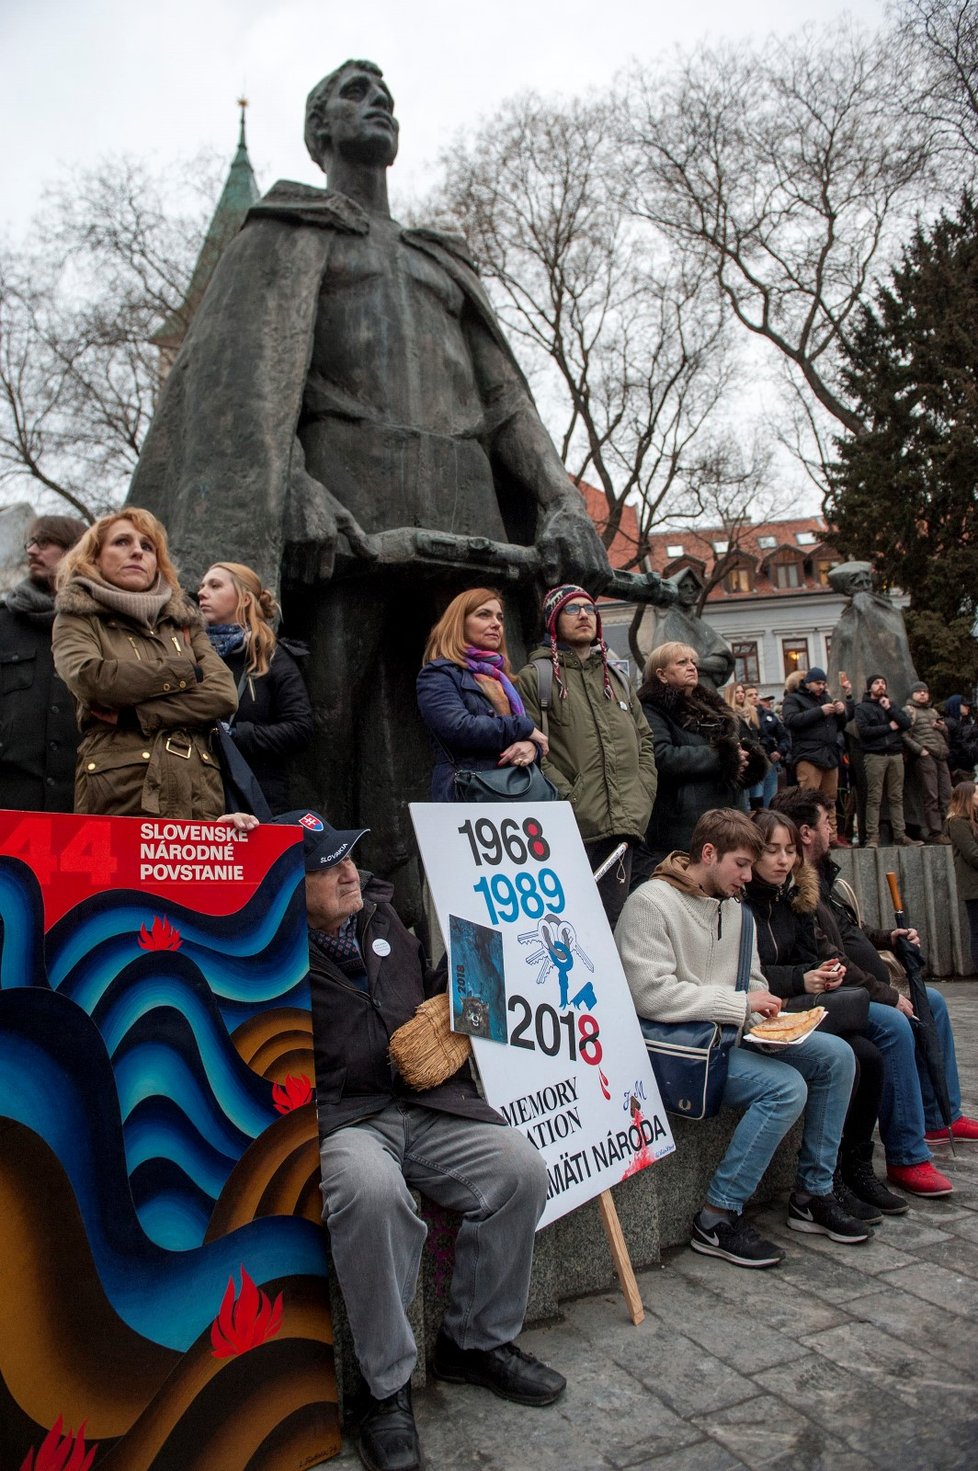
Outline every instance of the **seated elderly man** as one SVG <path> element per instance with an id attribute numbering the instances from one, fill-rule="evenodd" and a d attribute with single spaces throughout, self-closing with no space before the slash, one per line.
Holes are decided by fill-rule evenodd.
<path id="1" fill-rule="evenodd" d="M 763 844 L 757 829 L 741 811 L 711 808 L 700 817 L 692 833 L 689 854 L 672 852 L 627 900 L 614 935 L 639 1017 L 661 1022 L 710 1021 L 745 1028 L 779 1012 L 782 1001 L 767 989 L 753 937 L 747 986 L 737 988 L 744 906 L 728 902 L 741 896 Z M 871 1228 L 847 1215 L 832 1193 L 839 1145 L 854 1078 L 854 1055 L 843 1039 L 813 1032 L 801 1045 L 780 1048 L 777 1056 L 739 1042 L 731 1051 L 723 1102 L 743 1111 L 726 1152 L 709 1184 L 705 1203 L 693 1223 L 691 1248 L 749 1269 L 779 1265 L 785 1253 L 746 1222 L 743 1213 L 783 1137 L 803 1111 L 805 1119 L 795 1187 L 788 1204 L 788 1228 L 823 1235 L 844 1245 L 864 1242 L 872 1236 Z"/>
<path id="2" fill-rule="evenodd" d="M 415 1208 L 411 1186 L 461 1216 L 450 1300 L 434 1351 L 432 1371 L 439 1379 L 477 1384 L 524 1405 L 552 1404 L 566 1387 L 564 1377 L 516 1347 L 527 1301 L 535 1226 L 546 1202 L 547 1171 L 534 1146 L 484 1102 L 467 1065 L 436 1087 L 416 1093 L 401 1077 L 387 1056 L 391 1035 L 446 981 L 444 972 L 432 973 L 419 943 L 391 908 L 391 885 L 358 870 L 350 854 L 365 830 L 336 831 L 317 813 L 297 811 L 275 818 L 276 823 L 302 825 L 325 1224 L 368 1397 L 359 1432 L 359 1454 L 370 1471 L 411 1471 L 422 1464 L 409 1387 L 418 1352 L 405 1311 L 414 1294 L 426 1229 Z"/>

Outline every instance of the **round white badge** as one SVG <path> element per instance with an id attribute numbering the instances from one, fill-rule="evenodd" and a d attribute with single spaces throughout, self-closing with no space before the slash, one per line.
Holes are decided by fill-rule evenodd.
<path id="1" fill-rule="evenodd" d="M 386 939 L 380 938 L 376 938 L 372 943 L 371 947 L 374 954 L 381 957 L 385 957 L 391 954 L 391 945 Z"/>

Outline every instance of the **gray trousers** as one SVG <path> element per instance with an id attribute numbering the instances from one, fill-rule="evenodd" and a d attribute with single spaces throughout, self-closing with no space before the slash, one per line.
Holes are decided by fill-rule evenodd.
<path id="1" fill-rule="evenodd" d="M 463 1217 L 458 1234 L 449 1304 L 443 1322 L 448 1335 L 463 1349 L 488 1349 L 513 1340 L 522 1328 L 528 1294 L 534 1232 L 546 1200 L 547 1176 L 543 1158 L 522 1133 L 507 1126 L 472 1121 L 397 1101 L 378 1114 L 329 1134 L 321 1143 L 323 1218 L 330 1234 L 333 1263 L 344 1298 L 358 1361 L 371 1393 L 379 1399 L 392 1394 L 408 1380 L 416 1363 L 417 1349 L 405 1309 L 414 1296 L 427 1227 L 417 1214 L 410 1186 Z"/>
<path id="2" fill-rule="evenodd" d="M 885 794 L 888 804 L 889 818 L 895 839 L 905 836 L 905 826 L 903 802 L 904 776 L 904 764 L 902 754 L 891 755 L 870 753 L 865 755 L 864 760 L 867 787 L 866 808 L 866 838 L 879 838 L 881 804 Z"/>

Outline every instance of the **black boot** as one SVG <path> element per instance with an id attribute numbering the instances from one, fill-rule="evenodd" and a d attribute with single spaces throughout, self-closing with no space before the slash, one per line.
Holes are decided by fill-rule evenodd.
<path id="1" fill-rule="evenodd" d="M 853 1194 L 861 1200 L 876 1207 L 885 1215 L 900 1215 L 908 1211 L 908 1202 L 904 1197 L 889 1191 L 873 1171 L 873 1145 L 871 1141 L 866 1143 L 848 1147 L 840 1152 L 840 1172 L 843 1180 Z"/>
<path id="2" fill-rule="evenodd" d="M 399 1390 L 382 1400 L 369 1395 L 366 1399 L 366 1409 L 359 1426 L 358 1449 L 362 1461 L 369 1471 L 421 1471 L 422 1463 L 420 1447 L 413 1413 L 410 1380 Z"/>
<path id="3" fill-rule="evenodd" d="M 841 1171 L 837 1169 L 834 1176 L 833 1187 L 833 1194 L 847 1215 L 864 1224 L 875 1225 L 882 1222 L 883 1216 L 879 1209 L 858 1197 L 846 1184 L 842 1176 Z"/>

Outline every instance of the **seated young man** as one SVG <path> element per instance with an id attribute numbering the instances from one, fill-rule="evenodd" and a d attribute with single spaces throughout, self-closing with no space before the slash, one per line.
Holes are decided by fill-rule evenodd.
<path id="1" fill-rule="evenodd" d="M 445 980 L 428 969 L 422 949 L 391 906 L 391 885 L 359 871 L 349 854 L 366 830 L 336 831 L 316 813 L 297 811 L 273 821 L 304 826 L 305 895 L 310 947 L 310 975 L 325 1224 L 329 1228 L 333 1264 L 342 1290 L 357 1357 L 368 1393 L 357 1448 L 368 1471 L 419 1471 L 422 1460 L 412 1408 L 410 1380 L 418 1352 L 405 1310 L 414 1295 L 426 1229 L 411 1197 L 412 1186 L 461 1216 L 449 1301 L 430 1368 L 438 1379 L 476 1384 L 524 1405 L 545 1406 L 557 1399 L 566 1385 L 563 1376 L 519 1349 L 512 1341 L 521 1330 L 528 1294 L 535 1228 L 546 1202 L 547 1168 L 534 1146 L 482 1100 L 466 1065 L 450 1078 L 422 1093 L 409 1088 L 388 1058 L 390 1037 Z"/>
<path id="2" fill-rule="evenodd" d="M 715 808 L 704 813 L 693 830 L 689 855 L 673 851 L 658 867 L 649 881 L 630 894 L 616 930 L 616 940 L 638 1016 L 662 1022 L 711 1021 L 749 1028 L 754 1020 L 778 1014 L 782 1001 L 767 989 L 754 945 L 748 994 L 736 990 L 742 919 L 740 897 L 763 845 L 758 831 L 742 811 Z M 762 1238 L 742 1215 L 784 1135 L 804 1110 L 805 1120 L 795 1189 L 789 1200 L 788 1227 L 794 1230 L 824 1234 L 834 1241 L 851 1245 L 869 1240 L 873 1230 L 846 1214 L 832 1193 L 840 1139 L 855 1075 L 854 1054 L 843 1040 L 815 1032 L 800 1045 L 779 1049 L 777 1056 L 741 1043 L 731 1051 L 724 1103 L 744 1111 L 725 1154 L 708 1186 L 706 1201 L 693 1223 L 692 1249 L 750 1268 L 777 1266 L 785 1252 Z"/>
<path id="3" fill-rule="evenodd" d="M 868 1035 L 884 1057 L 884 1081 L 878 1124 L 890 1181 L 909 1193 L 921 1197 L 940 1197 L 953 1193 L 952 1181 L 933 1166 L 930 1145 L 946 1143 L 948 1136 L 930 1079 L 917 1053 L 911 1023 L 912 1005 L 891 983 L 879 949 L 889 948 L 901 934 L 914 943 L 919 939 L 915 930 L 898 929 L 878 931 L 862 927 L 835 887 L 840 868 L 829 856 L 830 827 L 822 793 L 790 788 L 777 795 L 771 807 L 791 817 L 798 829 L 806 861 L 815 867 L 819 875 L 820 897 L 816 913 L 822 957 L 837 955 L 846 962 L 846 983 L 858 982 L 870 992 Z M 963 1115 L 954 1039 L 946 1003 L 939 990 L 927 986 L 927 993 L 943 1053 L 955 1142 L 978 1143 L 978 1122 Z"/>

